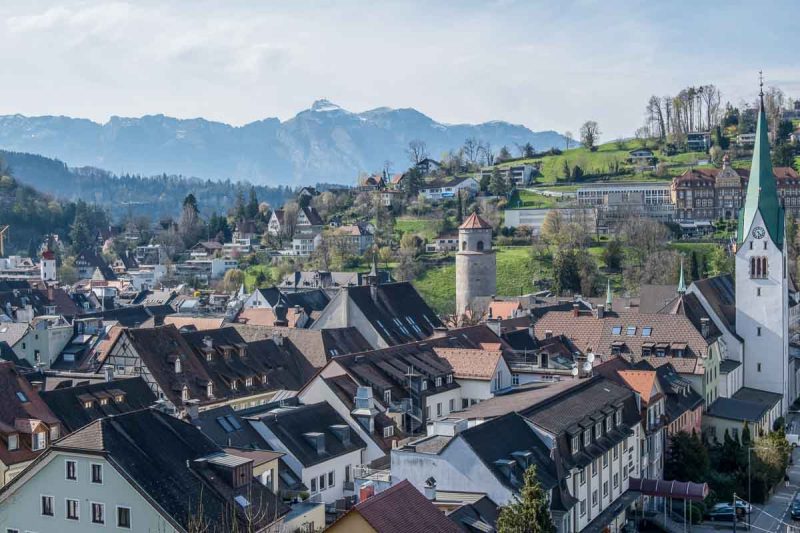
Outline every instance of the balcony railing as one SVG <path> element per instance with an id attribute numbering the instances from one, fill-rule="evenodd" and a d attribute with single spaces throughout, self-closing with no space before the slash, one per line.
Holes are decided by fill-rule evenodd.
<path id="1" fill-rule="evenodd" d="M 356 465 L 353 470 L 355 479 L 360 480 L 365 480 L 389 483 L 391 482 L 391 470 L 385 470 L 373 469 L 366 465 Z"/>

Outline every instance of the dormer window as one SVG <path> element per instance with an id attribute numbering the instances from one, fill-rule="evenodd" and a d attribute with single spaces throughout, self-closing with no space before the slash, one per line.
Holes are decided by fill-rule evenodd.
<path id="1" fill-rule="evenodd" d="M 91 400 L 85 400 L 83 403 L 83 407 L 86 409 L 91 409 L 93 406 L 93 401 Z"/>
<path id="2" fill-rule="evenodd" d="M 9 451 L 19 450 L 19 438 L 18 434 L 12 434 L 8 436 L 8 440 L 7 445 Z"/>
<path id="3" fill-rule="evenodd" d="M 441 377 L 437 377 L 436 380 L 436 387 L 441 387 L 442 385 L 442 379 Z"/>
<path id="4" fill-rule="evenodd" d="M 448 374 L 446 379 L 448 384 L 452 384 L 453 380 L 453 376 L 452 374 Z"/>
<path id="5" fill-rule="evenodd" d="M 591 431 L 587 430 L 583 431 L 583 435 L 584 447 L 589 446 L 591 442 Z"/>
<path id="6" fill-rule="evenodd" d="M 181 366 L 181 361 L 179 357 L 175 359 L 174 368 L 175 374 L 180 374 L 182 369 Z"/>
<path id="7" fill-rule="evenodd" d="M 595 438 L 598 439 L 602 437 L 602 425 L 599 421 L 595 426 Z"/>
<path id="8" fill-rule="evenodd" d="M 394 427 L 392 426 L 388 426 L 383 428 L 383 437 L 385 438 L 389 438 L 393 436 L 394 434 Z"/>
<path id="9" fill-rule="evenodd" d="M 99 399 L 99 402 L 101 406 L 104 406 L 108 404 L 108 398 L 104 397 Z"/>
<path id="10" fill-rule="evenodd" d="M 189 390 L 187 386 L 184 386 L 182 390 L 182 401 L 186 402 L 187 401 L 190 399 L 189 392 Z"/>
<path id="11" fill-rule="evenodd" d="M 213 383 L 211 382 L 209 382 L 206 387 L 206 393 L 208 398 L 213 398 Z"/>
<path id="12" fill-rule="evenodd" d="M 384 392 L 384 402 L 387 406 L 388 405 L 391 403 L 391 390 L 387 390 L 385 391 Z"/>
<path id="13" fill-rule="evenodd" d="M 238 387 L 236 379 L 231 382 L 231 389 L 233 390 L 237 390 Z"/>
<path id="14" fill-rule="evenodd" d="M 211 362 L 213 359 L 213 354 L 211 351 L 207 351 L 209 352 L 206 352 L 206 360 L 207 362 Z"/>
<path id="15" fill-rule="evenodd" d="M 245 381 L 245 386 L 248 387 L 252 387 L 253 383 L 253 379 L 252 377 L 248 377 Z"/>
<path id="16" fill-rule="evenodd" d="M 50 428 L 50 440 L 51 442 L 57 440 L 60 436 L 60 430 L 58 425 L 55 425 Z"/>
<path id="17" fill-rule="evenodd" d="M 421 390 L 426 391 L 428 387 L 427 382 L 428 381 L 423 379 L 421 383 Z"/>
<path id="18" fill-rule="evenodd" d="M 34 452 L 35 451 L 43 450 L 46 446 L 46 432 L 37 432 L 33 434 L 32 433 L 31 448 Z"/>
<path id="19" fill-rule="evenodd" d="M 612 419 L 611 417 L 607 417 L 606 420 L 606 430 L 607 432 L 611 431 L 612 427 Z"/>
<path id="20" fill-rule="evenodd" d="M 574 454 L 578 452 L 579 450 L 579 438 L 577 435 L 572 437 L 571 445 L 572 453 Z"/>
<path id="21" fill-rule="evenodd" d="M 116 403 L 122 403 L 124 400 L 124 396 L 121 394 L 119 394 L 114 397 Z"/>
<path id="22" fill-rule="evenodd" d="M 620 426 L 622 422 L 622 414 L 621 410 L 617 410 L 615 414 L 615 422 L 617 426 Z"/>

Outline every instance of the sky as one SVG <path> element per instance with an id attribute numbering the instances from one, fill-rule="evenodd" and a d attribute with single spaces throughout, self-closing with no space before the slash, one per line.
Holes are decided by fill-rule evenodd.
<path id="1" fill-rule="evenodd" d="M 0 114 L 65 115 L 104 122 L 111 116 L 137 116 L 160 113 L 181 118 L 200 117 L 239 125 L 269 117 L 287 119 L 324 97 L 353 112 L 379 107 L 413 107 L 439 121 L 449 123 L 474 123 L 500 119 L 534 129 L 578 132 L 581 122 L 596 119 L 605 140 L 632 135 L 643 119 L 645 103 L 651 94 L 672 95 L 685 86 L 716 83 L 725 101 L 738 102 L 756 97 L 759 70 L 764 70 L 765 84 L 780 87 L 790 97 L 800 98 L 800 64 L 797 60 L 797 24 L 800 1 L 667 1 L 560 0 L 552 1 L 358 1 L 176 0 L 88 1 L 3 0 L 0 4 L 0 63 L 3 73 L 0 89 Z"/>

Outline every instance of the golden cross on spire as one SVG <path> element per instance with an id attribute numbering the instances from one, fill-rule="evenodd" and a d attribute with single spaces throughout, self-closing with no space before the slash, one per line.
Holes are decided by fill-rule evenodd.
<path id="1" fill-rule="evenodd" d="M 763 73 L 760 69 L 759 74 L 760 97 L 761 96 L 763 96 Z"/>

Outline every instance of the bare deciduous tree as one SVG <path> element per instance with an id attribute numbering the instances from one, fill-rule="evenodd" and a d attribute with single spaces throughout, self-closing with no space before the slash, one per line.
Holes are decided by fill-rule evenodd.
<path id="1" fill-rule="evenodd" d="M 428 157 L 427 146 L 425 142 L 416 138 L 415 140 L 410 141 L 408 145 L 407 154 L 412 165 L 416 165 Z"/>

